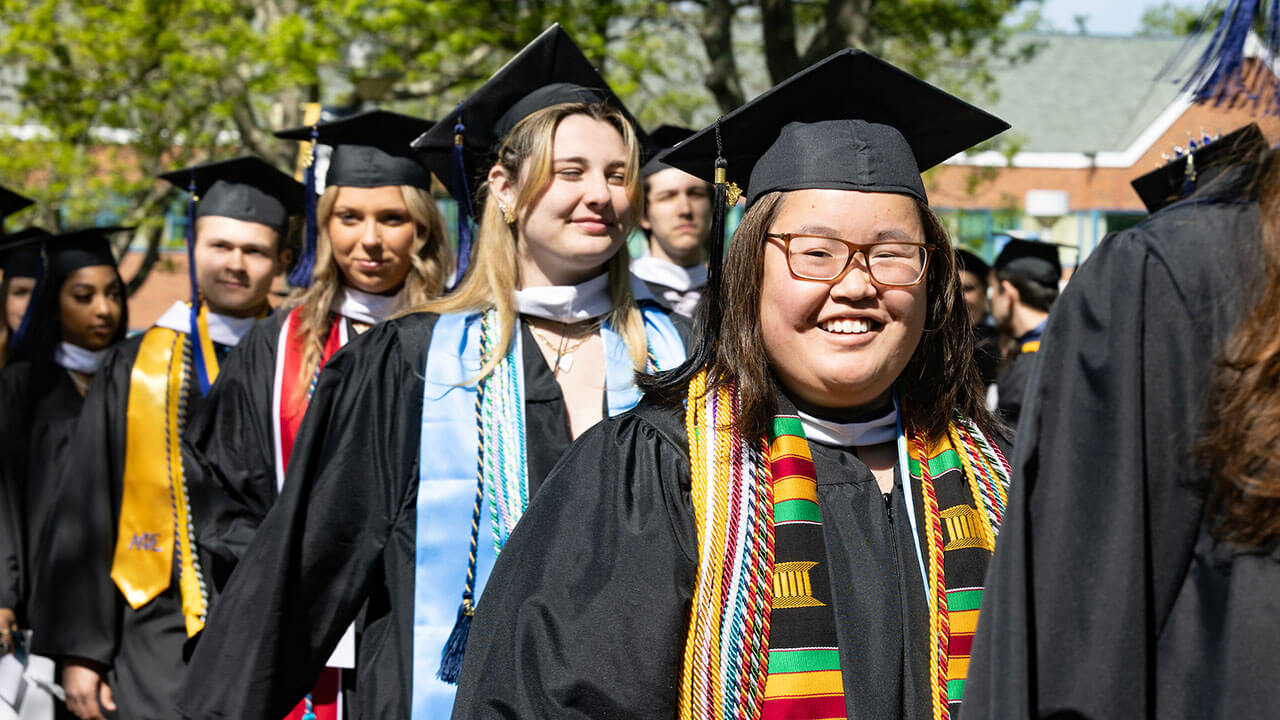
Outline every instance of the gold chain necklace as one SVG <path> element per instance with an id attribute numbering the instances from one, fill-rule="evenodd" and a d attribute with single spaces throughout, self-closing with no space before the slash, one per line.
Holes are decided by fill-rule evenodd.
<path id="1" fill-rule="evenodd" d="M 555 353 L 556 357 L 552 370 L 554 377 L 562 370 L 567 374 L 571 371 L 573 363 L 573 354 L 596 334 L 596 328 L 592 328 L 588 333 L 571 344 L 568 341 L 568 336 L 562 334 L 558 345 L 544 336 L 542 330 L 533 324 L 529 323 L 531 333 L 537 342 L 545 348 L 549 353 Z"/>

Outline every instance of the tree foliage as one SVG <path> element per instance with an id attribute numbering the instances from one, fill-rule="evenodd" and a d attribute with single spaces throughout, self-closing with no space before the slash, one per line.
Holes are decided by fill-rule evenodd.
<path id="1" fill-rule="evenodd" d="M 684 0 L 664 3 L 635 0 L 378 0 L 0 0 L 0 59 L 17 70 L 20 116 L 0 119 L 10 130 L 0 138 L 0 183 L 20 188 L 40 201 L 39 220 L 51 225 L 79 225 L 110 215 L 139 226 L 138 236 L 155 254 L 165 211 L 177 195 L 153 179 L 157 173 L 186 164 L 248 151 L 290 168 L 297 148 L 271 137 L 270 130 L 301 124 L 306 102 L 352 107 L 366 101 L 427 117 L 437 117 L 551 22 L 563 23 L 646 124 L 664 122 L 703 123 L 831 52 L 847 46 L 865 47 L 918 74 L 970 95 L 990 86 L 989 63 L 1000 57 L 1013 28 L 1004 21 L 1020 0 Z"/>

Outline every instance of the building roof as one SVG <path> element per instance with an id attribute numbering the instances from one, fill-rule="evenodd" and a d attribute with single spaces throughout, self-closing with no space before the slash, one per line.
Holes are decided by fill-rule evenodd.
<path id="1" fill-rule="evenodd" d="M 1189 53 L 1182 50 L 1187 39 L 1047 34 L 1024 34 L 1011 39 L 1013 47 L 1032 45 L 1036 49 L 1030 60 L 992 67 L 999 96 L 988 109 L 1014 126 L 1010 133 L 1021 142 L 1017 149 L 1022 152 L 1065 152 L 1080 153 L 1119 152 L 1128 148 L 1180 97 L 1183 77 L 1198 54 L 1202 39 Z M 1183 58 L 1175 72 L 1157 80 L 1160 70 L 1181 54 Z"/>

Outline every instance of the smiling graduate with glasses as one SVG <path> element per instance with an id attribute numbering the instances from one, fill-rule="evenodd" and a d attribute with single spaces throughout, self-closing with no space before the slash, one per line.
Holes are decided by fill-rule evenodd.
<path id="1" fill-rule="evenodd" d="M 985 572 L 1003 508 L 1008 472 L 997 423 L 985 407 L 950 239 L 929 205 L 920 172 L 1006 129 L 1000 120 L 862 51 L 846 50 L 821 61 L 691 137 L 665 157 L 668 164 L 717 183 L 717 198 L 729 195 L 729 179 L 745 185 L 746 211 L 726 254 L 713 247 L 699 339 L 688 365 L 648 381 L 649 393 L 637 409 L 585 432 L 549 477 L 500 556 L 472 631 L 454 717 L 898 718 L 947 716 L 960 706 Z"/>

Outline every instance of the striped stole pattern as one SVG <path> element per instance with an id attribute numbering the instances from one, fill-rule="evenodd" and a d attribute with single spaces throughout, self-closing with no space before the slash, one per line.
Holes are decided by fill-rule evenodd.
<path id="1" fill-rule="evenodd" d="M 774 419 L 769 458 L 773 480 L 775 553 L 768 662 L 762 720 L 824 720 L 846 718 L 844 693 L 824 543 L 814 463 L 798 416 L 779 416 Z"/>

